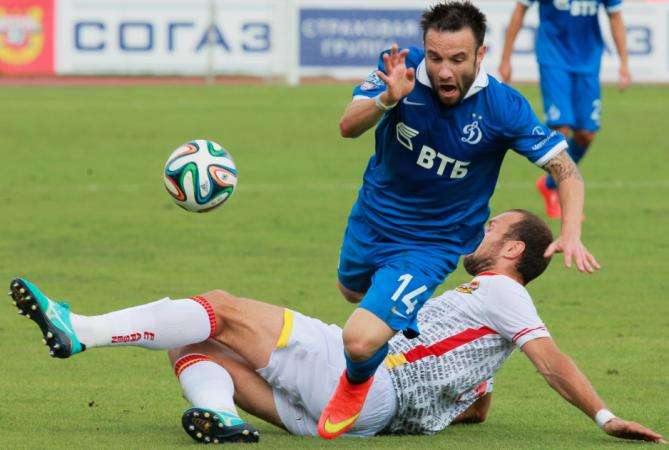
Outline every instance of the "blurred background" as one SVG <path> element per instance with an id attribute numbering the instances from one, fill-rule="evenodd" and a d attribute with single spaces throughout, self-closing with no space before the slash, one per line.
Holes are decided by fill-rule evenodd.
<path id="1" fill-rule="evenodd" d="M 195 76 L 212 79 L 216 76 L 254 76 L 296 84 L 305 76 L 357 78 L 366 75 L 380 52 L 396 40 L 400 46 L 420 45 L 422 38 L 419 25 L 421 10 L 432 2 L 420 0 L 181 0 L 0 0 L 0 75 L 5 77 L 21 75 L 60 76 L 125 75 Z M 626 25 L 632 75 L 635 82 L 669 82 L 669 2 L 661 0 L 626 0 L 623 9 Z M 489 23 L 486 66 L 493 74 L 499 61 L 504 32 L 515 2 L 490 0 L 474 2 L 486 13 Z M 537 71 L 534 55 L 534 38 L 538 18 L 536 6 L 530 11 L 517 41 L 513 60 L 515 81 L 537 81 Z M 617 78 L 617 62 L 607 23 L 602 21 L 607 46 L 602 67 L 602 79 L 610 82 Z"/>
<path id="2" fill-rule="evenodd" d="M 338 252 L 349 212 L 374 145 L 372 132 L 353 140 L 340 138 L 338 122 L 356 84 L 370 73 L 380 53 L 396 40 L 400 46 L 421 45 L 420 13 L 433 2 L 412 0 L 0 0 L 0 285 L 20 274 L 35 282 L 55 299 L 66 299 L 78 314 L 98 314 L 165 297 L 183 298 L 215 288 L 293 308 L 328 322 L 343 324 L 352 309 L 336 290 Z M 669 391 L 669 275 L 669 145 L 667 140 L 669 93 L 669 2 L 625 0 L 623 8 L 633 85 L 622 94 L 611 84 L 603 88 L 602 128 L 581 168 L 587 186 L 583 240 L 604 267 L 591 277 L 563 268 L 561 257 L 529 288 L 541 316 L 562 348 L 577 361 L 615 413 L 643 423 L 668 435 L 669 402 L 661 396 Z M 191 448 L 193 442 L 178 426 L 185 403 L 165 354 L 133 348 L 96 350 L 66 361 L 51 361 L 37 331 L 7 300 L 0 305 L 0 448 Z M 483 426 L 449 428 L 435 437 L 381 437 L 355 443 L 355 447 L 382 448 L 622 448 L 548 388 L 524 357 L 514 356 L 499 374 L 492 414 Z M 195 138 L 215 140 L 231 151 L 240 174 L 238 189 L 229 202 L 210 214 L 194 214 L 179 209 L 164 189 L 162 177 L 166 157 L 178 146 Z M 544 172 L 509 151 L 490 207 L 494 213 L 521 206 L 545 216 L 534 182 Z M 534 49 L 538 8 L 530 8 L 513 54 L 513 82 L 542 116 Z M 495 74 L 514 1 L 475 1 L 488 17 L 486 70 Z M 291 438 L 275 427 L 255 421 L 271 448 L 331 447 L 345 444 Z M 618 61 L 603 10 L 600 20 L 607 44 L 601 75 L 604 81 L 617 81 Z M 460 267 L 437 292 L 471 279 Z"/>

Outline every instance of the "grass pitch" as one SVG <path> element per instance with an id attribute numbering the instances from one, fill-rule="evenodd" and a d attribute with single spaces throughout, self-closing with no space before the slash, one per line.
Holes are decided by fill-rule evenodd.
<path id="1" fill-rule="evenodd" d="M 2 164 L 0 203 L 0 283 L 20 274 L 36 282 L 56 299 L 67 299 L 77 313 L 96 314 L 168 296 L 178 298 L 217 288 L 287 306 L 341 325 L 352 309 L 335 290 L 338 251 L 347 216 L 373 145 L 371 132 L 356 141 L 339 138 L 337 121 L 350 95 L 349 85 L 288 87 L 271 86 L 73 87 L 0 87 L 0 153 Z M 602 272 L 589 277 L 563 268 L 561 257 L 529 289 L 558 344 L 578 362 L 613 411 L 669 435 L 669 301 L 666 294 L 669 246 L 669 150 L 666 137 L 667 87 L 633 87 L 624 94 L 604 89 L 603 130 L 581 167 L 588 186 L 583 240 L 603 264 Z M 97 349 L 65 361 L 50 359 L 34 324 L 18 316 L 8 300 L 0 304 L 0 393 L 0 448 L 189 447 L 195 445 L 180 427 L 180 414 L 186 406 L 165 354 L 133 348 Z M 329 442 L 292 436 L 258 421 L 263 447 L 476 448 L 619 448 L 627 444 L 606 436 L 586 417 L 558 397 L 520 353 L 514 355 L 498 375 L 491 414 L 486 424 L 453 427 L 434 437 L 390 437 Z M 191 138 L 207 138 L 222 142 L 233 154 L 240 172 L 240 187 L 228 204 L 211 214 L 197 215 L 177 209 L 162 186 L 162 166 L 172 149 Z M 532 184 L 541 171 L 510 152 L 492 203 L 494 213 L 517 206 L 543 212 Z M 470 278 L 460 269 L 444 285 L 451 286 Z M 540 104 L 536 87 L 522 88 L 535 106 Z"/>

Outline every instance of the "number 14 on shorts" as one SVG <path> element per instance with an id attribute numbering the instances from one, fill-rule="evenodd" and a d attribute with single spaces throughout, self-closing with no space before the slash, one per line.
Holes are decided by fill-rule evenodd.
<path id="1" fill-rule="evenodd" d="M 413 300 L 415 298 L 427 290 L 427 286 L 423 285 L 405 294 L 404 292 L 412 280 L 414 275 L 408 274 L 403 274 L 397 280 L 400 284 L 396 291 L 395 291 L 391 297 L 392 301 L 396 302 L 401 299 L 401 301 L 406 307 L 405 313 L 408 315 L 412 314 L 418 302 Z M 393 312 L 395 312 L 395 308 L 393 308 Z"/>

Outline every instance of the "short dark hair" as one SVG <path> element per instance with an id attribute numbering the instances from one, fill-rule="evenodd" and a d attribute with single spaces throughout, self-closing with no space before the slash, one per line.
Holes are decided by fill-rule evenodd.
<path id="1" fill-rule="evenodd" d="M 435 5 L 425 11 L 422 16 L 421 25 L 423 32 L 423 40 L 429 29 L 434 29 L 441 32 L 446 31 L 455 32 L 467 27 L 471 29 L 477 42 L 477 47 L 483 45 L 486 29 L 486 17 L 478 8 L 468 1 L 446 1 L 446 2 Z"/>
<path id="2" fill-rule="evenodd" d="M 524 283 L 527 284 L 542 274 L 546 269 L 550 263 L 550 259 L 543 256 L 545 251 L 553 240 L 553 235 L 551 229 L 545 221 L 536 215 L 526 210 L 520 209 L 514 209 L 509 212 L 520 213 L 523 217 L 518 221 L 510 225 L 509 229 L 505 235 L 505 240 L 515 240 L 524 242 L 525 248 L 523 255 L 516 265 L 516 269 L 523 279 Z"/>

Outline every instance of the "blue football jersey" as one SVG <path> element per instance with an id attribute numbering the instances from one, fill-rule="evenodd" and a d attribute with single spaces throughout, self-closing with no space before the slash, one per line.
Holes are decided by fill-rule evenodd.
<path id="1" fill-rule="evenodd" d="M 522 4 L 529 7 L 533 2 L 538 1 L 540 22 L 536 37 L 536 55 L 539 64 L 558 67 L 577 73 L 598 73 L 600 69 L 601 58 L 604 46 L 598 16 L 599 6 L 603 5 L 609 14 L 622 9 L 622 0 L 517 0 Z"/>
<path id="2" fill-rule="evenodd" d="M 416 70 L 416 82 L 413 91 L 394 108 L 383 115 L 375 130 L 375 151 L 366 168 L 356 207 L 378 233 L 396 242 L 411 243 L 426 241 L 445 243 L 462 254 L 473 251 L 483 237 L 483 226 L 489 215 L 489 200 L 494 190 L 505 153 L 509 147 L 541 167 L 568 146 L 562 135 L 546 127 L 535 115 L 526 99 L 514 89 L 499 82 L 481 69 L 469 91 L 457 105 L 450 107 L 443 105 L 433 92 L 426 69 L 423 50 L 411 47 L 405 63 Z M 354 98 L 372 98 L 385 90 L 385 83 L 373 73 L 354 89 Z M 383 62 L 379 57 L 379 70 L 383 70 Z"/>

